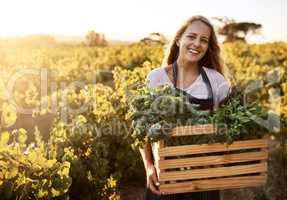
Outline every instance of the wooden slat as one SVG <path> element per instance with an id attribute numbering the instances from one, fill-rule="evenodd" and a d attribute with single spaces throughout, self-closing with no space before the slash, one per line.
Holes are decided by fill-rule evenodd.
<path id="1" fill-rule="evenodd" d="M 165 193 L 166 194 L 171 194 L 197 191 L 195 192 L 201 191 L 216 190 L 229 189 L 247 187 L 253 187 L 262 185 L 266 183 L 266 180 L 267 176 L 265 175 L 256 175 L 254 176 L 235 177 L 229 178 L 219 178 L 207 180 L 199 180 L 189 181 L 177 183 L 168 184 L 164 184 L 160 186 L 160 191 Z"/>
<path id="2" fill-rule="evenodd" d="M 268 149 L 267 148 L 263 148 L 261 149 L 262 153 L 264 151 L 266 151 L 266 154 L 268 158 Z M 260 174 L 262 175 L 267 175 L 267 171 L 262 173 Z M 265 137 L 267 140 L 268 145 L 267 143 L 268 146 L 269 144 L 269 140 Z M 262 159 L 261 163 L 265 162 L 263 160 Z M 267 166 L 268 169 L 268 162 L 266 162 Z"/>
<path id="3" fill-rule="evenodd" d="M 267 159 L 267 151 L 261 151 L 259 152 L 253 152 L 230 154 L 215 156 L 206 156 L 191 158 L 174 159 L 164 160 L 160 160 L 159 163 L 159 169 L 169 169 L 185 167 L 203 166 L 210 165 L 226 164 L 235 163 L 245 162 L 252 161 L 261 160 L 263 161 Z"/>
<path id="4" fill-rule="evenodd" d="M 165 171 L 164 169 L 160 169 L 159 167 L 159 163 L 163 161 L 164 161 L 165 158 L 159 155 L 161 154 L 157 153 L 159 152 L 157 151 L 165 146 L 165 144 L 164 140 L 161 140 L 152 144 L 152 152 L 154 159 L 154 165 L 156 169 L 157 175 L 158 177 L 159 175 L 159 174 Z"/>
<path id="5" fill-rule="evenodd" d="M 238 166 L 225 167 L 211 168 L 197 169 L 182 171 L 164 172 L 159 174 L 159 181 L 164 181 L 183 180 L 193 179 L 208 178 L 213 178 L 217 177 L 230 176 L 248 174 L 253 173 L 266 172 L 267 170 L 267 164 L 268 163 L 264 162 L 263 163 Z"/>
<path id="6" fill-rule="evenodd" d="M 163 162 L 165 158 L 162 156 L 159 157 L 159 162 L 157 166 L 156 165 L 157 171 L 157 175 L 158 177 L 160 173 L 164 173 L 165 171 L 163 168 L 162 171 L 159 167 L 159 164 L 162 160 Z M 159 143 L 159 149 L 161 149 L 165 147 L 165 141 L 164 140 L 160 140 Z"/>
<path id="7" fill-rule="evenodd" d="M 159 175 L 160 171 L 159 167 L 159 163 L 160 159 L 158 150 L 160 149 L 159 146 L 159 142 L 156 142 L 152 144 L 152 152 L 154 159 L 154 166 L 156 167 L 157 171 L 157 175 Z"/>
<path id="8" fill-rule="evenodd" d="M 160 156 L 172 156 L 185 155 L 189 155 L 203 153 L 221 152 L 228 151 L 238 150 L 243 149 L 266 148 L 267 148 L 267 139 L 256 139 L 252 140 L 240 141 L 236 141 L 228 147 L 227 148 L 225 144 L 217 143 L 211 144 L 191 145 L 185 145 L 169 147 L 165 147 L 161 149 L 159 149 L 159 152 Z"/>
<path id="9" fill-rule="evenodd" d="M 171 131 L 171 136 L 183 136 L 194 135 L 211 134 L 215 133 L 216 130 L 213 124 L 204 124 L 202 125 L 184 126 L 173 128 Z"/>
<path id="10" fill-rule="evenodd" d="M 160 156 L 159 158 L 159 148 L 160 150 L 159 146 L 159 142 L 156 142 L 152 144 L 152 151 L 154 159 L 155 162 L 159 160 Z"/>

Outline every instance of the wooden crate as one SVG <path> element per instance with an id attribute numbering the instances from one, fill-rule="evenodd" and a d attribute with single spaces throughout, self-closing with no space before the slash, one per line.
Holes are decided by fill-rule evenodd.
<path id="1" fill-rule="evenodd" d="M 166 146 L 164 140 L 158 142 L 153 144 L 153 153 L 155 165 L 157 169 L 158 176 L 160 183 L 160 191 L 166 194 L 215 190 L 250 187 L 259 186 L 265 184 L 267 176 L 268 138 L 256 139 L 240 141 L 234 141 L 234 143 L 227 147 L 226 144 L 216 143 L 210 144 L 171 146 Z M 212 124 L 198 125 L 193 126 L 177 127 L 172 130 L 172 136 L 175 137 L 191 135 L 212 134 L 216 131 Z M 240 152 L 237 150 L 245 150 Z"/>

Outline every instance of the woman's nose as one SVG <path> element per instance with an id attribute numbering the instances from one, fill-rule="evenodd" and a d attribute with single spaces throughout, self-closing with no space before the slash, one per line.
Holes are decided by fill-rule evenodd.
<path id="1" fill-rule="evenodd" d="M 199 45 L 200 47 L 200 39 L 195 39 L 193 42 L 194 46 L 198 47 Z"/>

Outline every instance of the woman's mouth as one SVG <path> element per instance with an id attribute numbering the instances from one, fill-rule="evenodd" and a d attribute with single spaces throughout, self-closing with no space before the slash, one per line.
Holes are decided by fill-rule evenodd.
<path id="1" fill-rule="evenodd" d="M 197 55 L 201 52 L 200 51 L 190 48 L 189 47 L 188 52 L 189 52 L 195 55 Z"/>

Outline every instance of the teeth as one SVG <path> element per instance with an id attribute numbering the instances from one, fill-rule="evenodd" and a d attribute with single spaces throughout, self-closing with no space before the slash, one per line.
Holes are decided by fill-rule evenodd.
<path id="1" fill-rule="evenodd" d="M 189 52 L 196 54 L 199 54 L 199 51 L 193 49 L 189 49 Z"/>

